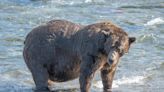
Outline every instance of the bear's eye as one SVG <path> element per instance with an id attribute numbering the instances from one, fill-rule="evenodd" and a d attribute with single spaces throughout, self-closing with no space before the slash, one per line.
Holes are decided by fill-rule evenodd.
<path id="1" fill-rule="evenodd" d="M 124 52 L 124 51 L 119 41 L 116 41 L 115 44 L 115 48 L 118 53 L 119 53 L 120 57 L 123 56 Z"/>
<path id="2" fill-rule="evenodd" d="M 119 53 L 121 58 L 122 55 L 123 57 L 124 52 L 123 51 Z"/>
<path id="3" fill-rule="evenodd" d="M 112 46 L 113 49 L 115 49 L 115 51 L 119 53 L 120 57 L 123 56 L 124 52 L 125 51 L 115 46 Z"/>
<path id="4" fill-rule="evenodd" d="M 118 48 L 117 49 L 118 54 L 119 52 L 120 57 L 123 56 L 124 52 L 125 51 Z"/>

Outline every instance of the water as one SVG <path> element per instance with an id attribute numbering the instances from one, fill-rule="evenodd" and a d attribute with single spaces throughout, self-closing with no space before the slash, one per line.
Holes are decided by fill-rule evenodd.
<path id="1" fill-rule="evenodd" d="M 124 56 L 120 61 L 115 77 L 113 87 L 114 92 L 164 92 L 164 28 L 164 0 L 100 0 L 38 0 L 0 0 L 0 92 L 32 92 L 35 86 L 30 73 L 25 64 L 22 56 L 23 42 L 26 36 L 30 31 L 34 27 L 41 24 L 53 19 L 64 19 L 72 21 L 76 23 L 80 23 L 85 25 L 97 22 L 110 20 L 122 27 L 130 36 L 135 36 L 137 39 L 136 43 L 131 47 L 129 54 Z M 55 86 L 51 88 L 59 92 L 78 92 L 79 90 L 78 79 L 60 84 L 54 84 Z M 91 87 L 92 92 L 102 92 L 102 85 L 100 77 L 98 72 L 93 82 L 92 89 Z"/>

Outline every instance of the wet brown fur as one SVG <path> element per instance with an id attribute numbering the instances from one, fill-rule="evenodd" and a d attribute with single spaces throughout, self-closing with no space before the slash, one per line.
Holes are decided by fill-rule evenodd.
<path id="1" fill-rule="evenodd" d="M 23 53 L 25 61 L 28 67 L 31 72 L 36 85 L 36 89 L 35 92 L 49 92 L 48 85 L 48 80 L 56 82 L 63 82 L 74 79 L 79 77 L 80 87 L 81 92 L 88 92 L 91 85 L 91 81 L 93 78 L 96 71 L 100 69 L 101 73 L 102 80 L 104 87 L 104 92 L 110 92 L 111 90 L 113 78 L 119 59 L 123 54 L 127 52 L 129 48 L 131 43 L 127 34 L 122 29 L 115 25 L 110 22 L 105 22 L 92 24 L 87 26 L 78 25 L 68 21 L 62 20 L 53 20 L 45 24 L 37 27 L 32 30 L 27 36 L 25 42 L 24 51 Z M 117 52 L 116 54 L 118 54 L 116 58 L 112 58 L 112 60 L 108 60 L 108 53 L 112 51 Z"/>

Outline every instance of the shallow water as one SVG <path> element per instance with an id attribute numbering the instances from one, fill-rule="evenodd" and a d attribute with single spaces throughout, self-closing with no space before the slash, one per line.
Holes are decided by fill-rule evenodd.
<path id="1" fill-rule="evenodd" d="M 72 21 L 76 23 L 87 24 L 103 21 L 107 21 L 109 20 L 120 26 L 131 36 L 135 36 L 137 39 L 136 43 L 131 47 L 129 54 L 124 56 L 120 61 L 115 77 L 113 88 L 113 92 L 163 92 L 164 88 L 164 24 L 164 0 L 100 0 L 38 0 L 0 0 L 0 92 L 32 92 L 35 86 L 32 79 L 31 75 L 24 62 L 22 55 L 23 43 L 25 36 L 29 33 L 31 29 L 38 25 L 46 22 L 53 19 L 64 19 Z M 78 92 L 79 90 L 78 80 L 76 80 L 58 84 L 51 88 L 57 92 Z M 99 75 L 97 75 L 93 82 L 92 89 L 91 87 L 92 92 L 102 92 L 102 87 L 101 80 Z"/>

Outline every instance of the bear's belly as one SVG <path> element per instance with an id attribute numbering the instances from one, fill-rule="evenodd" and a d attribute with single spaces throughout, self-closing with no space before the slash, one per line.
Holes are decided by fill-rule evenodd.
<path id="1" fill-rule="evenodd" d="M 49 76 L 50 80 L 54 81 L 55 82 L 63 82 L 75 79 L 75 78 L 79 77 L 80 71 L 80 67 L 75 67 L 69 68 L 65 67 L 65 69 L 60 69 L 62 70 L 56 69 L 52 72 L 53 71 L 49 72 Z"/>
<path id="2" fill-rule="evenodd" d="M 56 50 L 55 54 L 54 58 L 53 58 L 48 70 L 49 72 L 49 76 L 52 81 L 61 82 L 62 82 L 74 79 L 78 77 L 79 75 L 80 69 L 80 65 L 81 61 L 80 58 L 74 51 L 66 49 L 63 49 L 56 47 L 55 52 Z"/>
<path id="3" fill-rule="evenodd" d="M 72 59 L 68 59 L 68 58 L 66 59 L 65 60 L 61 62 L 57 62 L 52 64 L 51 65 L 49 68 L 49 74 L 50 80 L 58 82 L 63 82 L 75 79 L 75 78 L 79 77 L 80 71 L 80 61 L 79 59 L 75 59 L 74 57 L 74 61 L 72 57 Z"/>
<path id="4" fill-rule="evenodd" d="M 55 82 L 63 82 L 67 81 L 72 80 L 79 77 L 79 72 L 67 71 L 62 71 L 64 72 L 59 72 L 54 74 L 50 74 L 49 78 L 51 78 L 49 79 Z"/>

